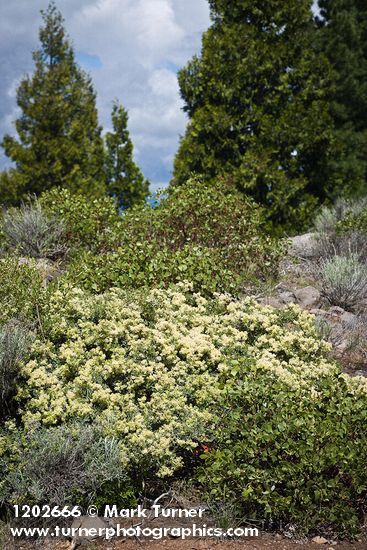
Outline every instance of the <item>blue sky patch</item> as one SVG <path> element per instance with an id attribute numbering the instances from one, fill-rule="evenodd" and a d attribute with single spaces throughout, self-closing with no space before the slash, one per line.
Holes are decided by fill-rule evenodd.
<path id="1" fill-rule="evenodd" d="M 93 70 L 101 68 L 103 66 L 101 61 L 98 56 L 92 55 L 82 52 L 76 52 L 75 56 L 77 63 L 81 65 L 83 69 L 89 71 L 89 70 Z"/>

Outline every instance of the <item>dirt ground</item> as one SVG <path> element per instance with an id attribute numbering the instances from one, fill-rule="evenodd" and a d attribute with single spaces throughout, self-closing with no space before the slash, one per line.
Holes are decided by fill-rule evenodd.
<path id="1" fill-rule="evenodd" d="M 204 505 L 193 507 L 192 501 L 182 501 L 172 498 L 163 508 L 171 517 L 164 517 L 160 506 L 159 512 L 156 516 L 151 510 L 145 510 L 147 516 L 131 517 L 113 516 L 110 520 L 105 510 L 105 517 L 82 516 L 64 523 L 64 528 L 88 529 L 95 528 L 105 535 L 105 528 L 124 529 L 135 528 L 151 530 L 168 528 L 169 535 L 159 540 L 154 540 L 149 530 L 150 538 L 146 538 L 142 535 L 138 537 L 111 538 L 107 541 L 101 538 L 93 540 L 89 538 L 78 539 L 56 538 L 41 538 L 37 540 L 21 540 L 10 537 L 9 527 L 4 533 L 6 542 L 0 540 L 0 550 L 75 550 L 79 548 L 87 550 L 240 550 L 315 550 L 319 548 L 327 550 L 367 550 L 367 527 L 363 532 L 357 542 L 346 542 L 336 541 L 331 535 L 324 538 L 318 537 L 300 540 L 295 535 L 291 539 L 292 526 L 286 526 L 282 534 L 269 533 L 264 530 L 264 525 L 257 524 L 259 535 L 255 537 L 244 537 L 240 539 L 219 539 L 214 537 L 178 538 L 174 538 L 170 533 L 177 534 L 178 529 L 192 528 L 205 529 L 218 527 L 218 523 Z M 254 528 L 254 523 L 238 522 L 231 527 Z M 189 516 L 181 510 L 190 510 L 199 516 Z M 55 533 L 52 522 L 48 527 Z M 204 535 L 211 533 L 200 531 Z"/>
<path id="2" fill-rule="evenodd" d="M 215 540 L 204 540 L 192 539 L 183 541 L 179 540 L 142 541 L 134 540 L 119 540 L 101 543 L 83 543 L 79 548 L 86 550 L 157 550 L 163 549 L 168 550 L 267 550 L 271 549 L 278 550 L 315 550 L 318 548 L 328 550 L 367 550 L 367 539 L 353 543 L 336 543 L 333 541 L 321 545 L 310 541 L 293 541 L 281 536 L 264 534 L 258 538 L 252 538 L 245 541 L 232 541 L 223 542 Z M 43 541 L 28 543 L 19 543 L 9 542 L 4 546 L 4 550 L 66 550 L 73 548 L 70 542 L 58 542 L 45 540 Z"/>

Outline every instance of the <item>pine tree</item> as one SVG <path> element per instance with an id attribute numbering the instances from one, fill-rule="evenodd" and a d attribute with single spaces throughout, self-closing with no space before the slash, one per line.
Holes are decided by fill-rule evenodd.
<path id="1" fill-rule="evenodd" d="M 212 25 L 204 35 L 201 56 L 193 59 L 179 74 L 180 91 L 190 120 L 175 160 L 174 183 L 181 184 L 194 172 L 208 181 L 222 175 L 232 178 L 241 189 L 266 206 L 272 219 L 277 223 L 301 225 L 317 202 L 335 193 L 335 182 L 324 180 L 324 159 L 332 154 L 332 122 L 329 114 L 328 99 L 331 83 L 331 72 L 327 59 L 314 50 L 315 29 L 310 0 L 210 0 Z"/>
<path id="2" fill-rule="evenodd" d="M 4 207 L 17 206 L 22 195 L 23 191 L 20 186 L 21 184 L 19 176 L 17 172 L 14 168 L 11 168 L 0 172 L 0 205 Z"/>
<path id="3" fill-rule="evenodd" d="M 18 139 L 8 135 L 4 137 L 2 144 L 6 154 L 14 162 L 18 187 L 22 190 L 22 195 L 33 193 L 38 194 L 51 187 L 63 186 L 75 191 L 93 194 L 100 194 L 104 192 L 105 179 L 103 163 L 104 154 L 100 128 L 98 124 L 94 90 L 90 78 L 76 65 L 73 49 L 65 33 L 62 16 L 52 2 L 42 14 L 44 23 L 39 32 L 41 48 L 33 53 L 35 71 L 32 76 L 26 76 L 21 82 L 17 90 L 17 103 L 22 113 L 15 123 Z"/>
<path id="4" fill-rule="evenodd" d="M 335 139 L 340 151 L 339 157 L 329 164 L 329 169 L 344 182 L 344 194 L 367 194 L 367 39 L 367 3 L 363 0 L 319 0 L 320 13 L 319 24 L 320 30 L 319 35 L 321 48 L 327 56 L 334 70 L 336 85 L 331 104 L 331 110 L 336 129 Z"/>
<path id="5" fill-rule="evenodd" d="M 107 190 L 108 194 L 116 198 L 119 208 L 125 209 L 144 201 L 149 192 L 149 183 L 145 178 L 133 159 L 133 145 L 129 135 L 128 126 L 128 114 L 124 107 L 117 102 L 114 102 L 111 118 L 112 120 L 113 131 L 106 133 L 105 139 L 106 147 L 106 160 Z"/>

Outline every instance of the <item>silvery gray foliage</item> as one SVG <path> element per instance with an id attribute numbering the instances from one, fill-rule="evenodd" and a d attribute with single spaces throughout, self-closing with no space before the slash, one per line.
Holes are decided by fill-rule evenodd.
<path id="1" fill-rule="evenodd" d="M 23 203 L 19 208 L 11 208 L 3 213 L 2 229 L 5 239 L 6 247 L 19 255 L 40 258 L 56 259 L 65 255 L 67 251 L 67 244 L 66 228 L 63 221 L 49 216 L 45 213 L 38 200 L 34 198 L 27 203 Z"/>
<path id="2" fill-rule="evenodd" d="M 342 199 L 338 199 L 332 207 L 324 207 L 316 218 L 314 226 L 317 233 L 316 246 L 315 253 L 321 258 L 331 258 L 336 255 L 341 256 L 347 256 L 351 254 L 355 254 L 364 262 L 367 258 L 367 242 L 366 235 L 360 231 L 349 231 L 346 233 L 341 233 L 337 231 L 337 224 L 345 218 L 347 214 L 358 215 L 367 207 L 367 197 L 354 200 Z"/>
<path id="3" fill-rule="evenodd" d="M 20 361 L 25 358 L 33 338 L 33 334 L 19 323 L 17 320 L 10 320 L 0 331 L 0 420 L 5 417 L 11 408 L 11 399 L 15 390 L 18 374 L 18 369 Z"/>
<path id="4" fill-rule="evenodd" d="M 15 443 L 20 451 L 20 459 L 16 469 L 8 471 L 3 483 L 0 487 L 0 502 L 21 502 L 26 498 L 30 502 L 46 503 L 52 506 L 73 506 L 81 495 L 85 501 L 92 502 L 101 486 L 108 481 L 116 481 L 124 479 L 125 474 L 121 466 L 120 448 L 119 443 L 114 437 L 105 437 L 97 426 L 80 423 L 74 423 L 70 425 L 51 427 L 35 426 L 33 430 L 27 434 L 19 433 L 15 438 Z"/>
<path id="5" fill-rule="evenodd" d="M 332 305 L 338 306 L 348 310 L 355 309 L 361 302 L 367 298 L 367 266 L 360 262 L 358 255 L 354 254 L 346 256 L 340 256 L 336 255 L 321 262 L 320 274 L 322 287 L 322 293 L 325 299 Z"/>

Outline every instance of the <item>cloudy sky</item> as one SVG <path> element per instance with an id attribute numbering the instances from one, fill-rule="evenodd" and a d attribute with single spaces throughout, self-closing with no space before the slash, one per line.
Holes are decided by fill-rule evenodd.
<path id="1" fill-rule="evenodd" d="M 170 178 L 173 157 L 177 149 L 179 135 L 184 133 L 186 121 L 178 91 L 176 73 L 193 54 L 200 51 L 201 35 L 209 25 L 209 12 L 207 0 L 57 0 L 57 5 L 65 19 L 65 26 L 72 40 L 79 64 L 91 74 L 97 94 L 97 99 L 100 121 L 104 129 L 109 129 L 112 104 L 113 99 L 119 99 L 129 112 L 129 125 L 135 148 L 136 159 L 146 175 L 153 183 L 153 188 L 166 184 Z M 0 0 L 0 46 L 1 68 L 0 91 L 0 139 L 5 133 L 14 132 L 12 123 L 18 116 L 15 96 L 17 85 L 24 74 L 33 72 L 32 51 L 38 47 L 38 30 L 41 22 L 40 9 L 47 8 L 48 0 Z M 4 167 L 8 161 L 0 151 L 0 166 Z"/>

